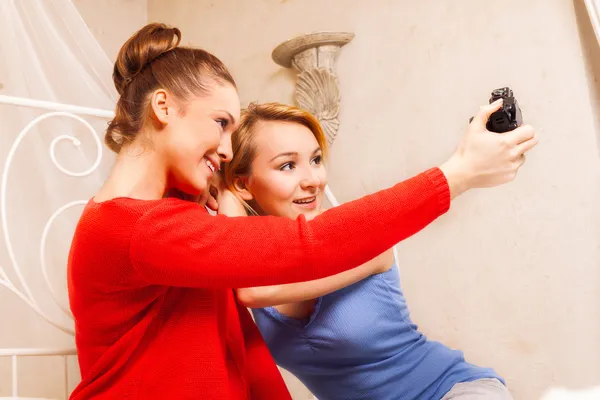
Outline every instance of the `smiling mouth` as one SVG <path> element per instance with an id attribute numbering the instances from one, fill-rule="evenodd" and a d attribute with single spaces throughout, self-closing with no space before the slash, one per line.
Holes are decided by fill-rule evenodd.
<path id="1" fill-rule="evenodd" d="M 218 167 L 213 164 L 213 162 L 209 159 L 205 157 L 204 158 L 205 162 L 208 167 L 213 173 L 217 170 L 218 170 Z"/>
<path id="2" fill-rule="evenodd" d="M 303 205 L 310 204 L 316 201 L 316 196 L 311 196 L 313 197 L 310 197 L 302 199 L 294 200 L 293 203 Z"/>

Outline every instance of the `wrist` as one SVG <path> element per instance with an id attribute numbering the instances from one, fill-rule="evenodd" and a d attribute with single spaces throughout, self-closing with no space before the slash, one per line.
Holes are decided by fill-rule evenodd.
<path id="1" fill-rule="evenodd" d="M 472 175 L 455 154 L 446 162 L 439 167 L 446 178 L 450 191 L 450 197 L 453 199 L 468 190 L 472 188 Z"/>

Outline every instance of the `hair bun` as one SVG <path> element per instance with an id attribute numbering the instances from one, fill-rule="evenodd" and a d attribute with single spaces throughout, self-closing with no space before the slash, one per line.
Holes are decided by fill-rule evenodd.
<path id="1" fill-rule="evenodd" d="M 162 23 L 151 23 L 138 30 L 121 48 L 114 66 L 113 79 L 116 88 L 119 94 L 122 95 L 127 85 L 147 66 L 162 55 L 174 49 L 179 45 L 181 38 L 181 33 L 179 29 Z"/>

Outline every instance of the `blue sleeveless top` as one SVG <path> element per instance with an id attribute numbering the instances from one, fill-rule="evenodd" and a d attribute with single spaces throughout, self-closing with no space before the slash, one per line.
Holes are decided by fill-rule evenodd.
<path id="1" fill-rule="evenodd" d="M 277 364 L 293 374 L 320 400 L 398 400 L 425 399 L 440 400 L 456 383 L 485 378 L 495 378 L 505 383 L 492 369 L 478 367 L 466 362 L 462 352 L 450 349 L 438 342 L 428 340 L 411 320 L 404 296 L 400 287 L 400 279 L 398 267 L 395 263 L 389 271 L 369 277 L 352 285 L 318 299 L 312 314 L 307 320 L 298 320 L 285 316 L 272 307 L 252 310 L 256 322 Z"/>

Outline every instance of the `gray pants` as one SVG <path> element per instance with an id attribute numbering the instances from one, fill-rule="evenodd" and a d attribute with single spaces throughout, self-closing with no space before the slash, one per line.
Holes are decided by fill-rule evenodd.
<path id="1" fill-rule="evenodd" d="M 508 390 L 501 382 L 496 379 L 481 379 L 469 382 L 455 384 L 452 388 L 441 400 L 513 400 L 513 398 Z"/>

